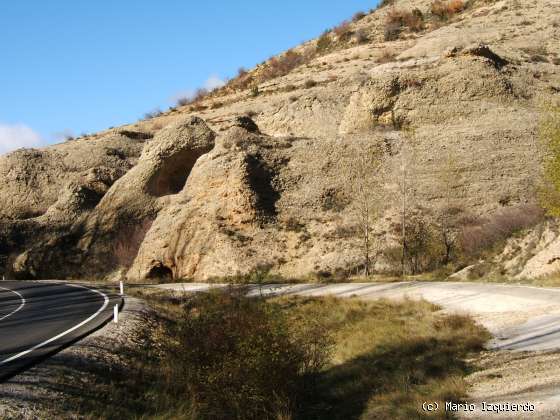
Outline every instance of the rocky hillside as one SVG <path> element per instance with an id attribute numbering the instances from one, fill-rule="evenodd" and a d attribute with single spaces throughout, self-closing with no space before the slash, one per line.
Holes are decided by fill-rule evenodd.
<path id="1" fill-rule="evenodd" d="M 537 133 L 541 108 L 560 94 L 560 4 L 554 0 L 450 1 L 397 0 L 342 25 L 239 76 L 223 88 L 157 116 L 129 125 L 39 150 L 20 150 L 0 158 L 0 173 L 4 181 L 0 186 L 0 272 L 16 278 L 58 278 L 103 277 L 125 272 L 132 281 L 154 276 L 201 279 L 247 273 L 263 267 L 285 277 L 350 273 L 364 265 L 359 214 L 360 203 L 355 188 L 362 178 L 372 176 L 378 188 L 374 237 L 376 253 L 391 248 L 402 199 L 402 167 L 407 167 L 410 211 L 430 213 L 451 199 L 440 181 L 452 163 L 452 202 L 459 203 L 463 213 L 479 217 L 533 202 L 542 164 Z M 357 172 L 364 156 L 377 156 L 369 174 Z M 381 270 L 389 264 L 379 257 L 376 267 Z"/>

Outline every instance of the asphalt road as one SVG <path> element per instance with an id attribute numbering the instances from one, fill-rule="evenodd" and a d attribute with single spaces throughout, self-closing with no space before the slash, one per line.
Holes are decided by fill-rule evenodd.
<path id="1" fill-rule="evenodd" d="M 121 298 L 111 293 L 79 285 L 47 282 L 9 281 L 0 281 L 0 381 L 3 381 L 99 328 L 112 318 L 114 305 L 121 303 Z"/>

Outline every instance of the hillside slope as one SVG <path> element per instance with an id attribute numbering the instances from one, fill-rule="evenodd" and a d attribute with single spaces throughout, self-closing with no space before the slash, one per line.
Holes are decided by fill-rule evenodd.
<path id="1" fill-rule="evenodd" d="M 127 267 L 129 278 L 164 277 L 201 279 L 246 273 L 263 267 L 285 277 L 356 272 L 363 264 L 356 183 L 361 175 L 355 163 L 370 153 L 380 157 L 382 165 L 372 172 L 378 183 L 382 214 L 376 221 L 375 238 L 379 249 L 391 247 L 400 199 L 398 183 L 405 162 L 415 208 L 436 209 L 446 200 L 440 179 L 453 161 L 453 202 L 461 203 L 463 212 L 484 217 L 505 207 L 533 203 L 541 165 L 537 131 L 541 107 L 560 93 L 560 3 L 551 0 L 475 1 L 440 17 L 430 1 L 395 1 L 303 45 L 240 76 L 221 89 L 197 100 L 143 121 L 37 151 L 18 151 L 0 158 L 0 174 L 8 181 L 0 185 L 0 271 L 17 278 L 104 276 Z"/>

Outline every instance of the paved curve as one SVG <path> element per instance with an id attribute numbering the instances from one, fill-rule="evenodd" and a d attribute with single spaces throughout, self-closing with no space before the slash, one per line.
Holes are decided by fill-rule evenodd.
<path id="1" fill-rule="evenodd" d="M 111 318 L 114 305 L 121 302 L 120 297 L 103 291 L 75 284 L 33 282 L 29 281 L 0 281 L 0 380 L 4 380 L 59 350 L 101 326 Z"/>
<path id="2" fill-rule="evenodd" d="M 364 299 L 376 299 L 380 298 L 397 299 L 409 298 L 414 299 L 422 298 L 439 305 L 449 312 L 469 314 L 489 330 L 494 337 L 488 344 L 489 348 L 521 351 L 530 350 L 547 350 L 560 349 L 560 289 L 488 283 L 444 282 L 399 282 L 395 283 L 375 283 L 307 284 L 251 286 L 251 293 L 269 295 L 305 295 L 309 296 L 330 295 L 341 297 L 358 297 Z M 207 290 L 211 287 L 223 287 L 227 285 L 210 285 L 202 283 L 161 284 L 155 287 L 173 290 L 190 292 Z"/>

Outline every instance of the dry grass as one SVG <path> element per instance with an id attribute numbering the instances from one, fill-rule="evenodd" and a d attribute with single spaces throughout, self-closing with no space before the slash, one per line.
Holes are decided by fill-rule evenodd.
<path id="1" fill-rule="evenodd" d="M 230 401 L 240 401 L 255 379 L 268 378 L 259 389 L 284 389 L 293 372 L 289 365 L 279 372 L 262 364 L 277 360 L 289 360 L 291 352 L 302 348 L 301 344 L 287 353 L 279 359 L 264 347 L 266 358 L 259 358 L 257 350 L 274 337 L 281 338 L 284 331 L 292 331 L 299 340 L 304 335 L 307 365 L 306 387 L 297 392 L 297 403 L 256 399 L 250 406 L 253 411 L 229 412 L 230 418 L 339 419 L 365 418 L 388 419 L 425 418 L 420 406 L 423 401 L 461 400 L 467 394 L 463 378 L 470 368 L 464 361 L 468 354 L 479 351 L 489 335 L 464 316 L 440 314 L 436 306 L 423 301 L 407 301 L 397 303 L 381 300 L 368 302 L 351 299 L 283 297 L 261 302 L 255 306 L 247 299 L 233 298 L 234 306 L 223 294 L 216 299 L 202 296 L 194 300 L 185 294 L 164 292 L 151 289 L 138 289 L 133 293 L 148 300 L 158 312 L 160 321 L 148 326 L 144 347 L 137 353 L 124 353 L 126 369 L 122 371 L 99 370 L 99 382 L 91 385 L 100 397 L 94 401 L 64 401 L 69 408 L 89 418 L 179 418 L 183 419 L 208 418 L 204 413 L 228 405 Z M 232 351 L 230 345 L 246 336 L 251 340 L 251 346 L 240 348 L 224 359 L 223 354 Z M 224 362 L 242 355 L 209 377 L 214 362 Z M 264 411 L 255 417 L 254 407 L 273 407 L 274 415 Z M 188 364 L 203 357 L 209 364 L 196 362 L 196 367 Z M 330 352 L 325 353 L 321 350 L 330 343 L 334 346 Z M 444 413 L 436 413 L 429 418 L 446 418 Z M 320 359 L 324 354 L 330 354 L 325 365 Z M 241 324 L 227 324 L 239 318 Z M 263 378 L 258 372 L 269 372 Z M 223 386 L 218 384 L 229 377 Z M 277 385 L 274 378 L 282 379 Z M 209 333 L 203 329 L 210 326 Z"/>
<path id="2" fill-rule="evenodd" d="M 393 49 L 389 48 L 384 48 L 377 57 L 376 60 L 379 63 L 383 63 L 394 62 L 396 58 L 397 54 Z"/>
<path id="3" fill-rule="evenodd" d="M 330 365 L 320 374 L 318 395 L 307 403 L 301 418 L 349 419 L 355 418 L 398 419 L 423 418 L 421 403 L 427 399 L 438 401 L 456 401 L 466 397 L 466 387 L 463 377 L 470 369 L 462 360 L 471 352 L 479 351 L 489 335 L 467 317 L 456 315 L 445 316 L 438 313 L 436 306 L 426 302 L 408 301 L 397 303 L 381 300 L 369 302 L 351 299 L 321 298 L 279 298 L 279 303 L 295 317 L 320 320 L 333 333 L 335 348 Z M 433 418 L 445 418 L 445 413 L 437 413 Z"/>

